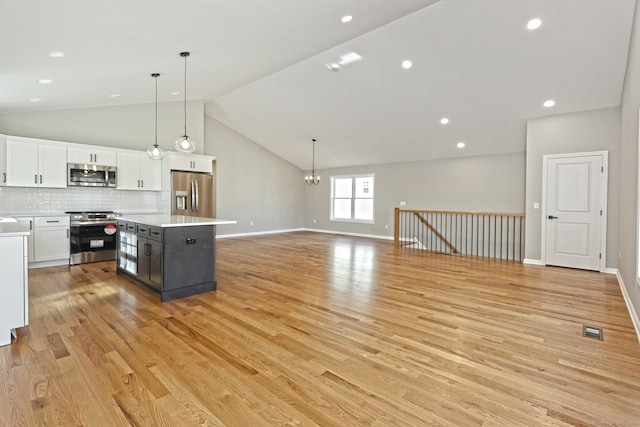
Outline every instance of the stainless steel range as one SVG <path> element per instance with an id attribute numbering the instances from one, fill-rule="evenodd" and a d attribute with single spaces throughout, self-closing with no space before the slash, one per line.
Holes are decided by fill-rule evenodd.
<path id="1" fill-rule="evenodd" d="M 112 260 L 116 260 L 116 218 L 117 214 L 111 211 L 86 211 L 82 212 L 66 212 L 70 217 L 70 264 L 74 265 L 77 264 L 101 261 Z"/>

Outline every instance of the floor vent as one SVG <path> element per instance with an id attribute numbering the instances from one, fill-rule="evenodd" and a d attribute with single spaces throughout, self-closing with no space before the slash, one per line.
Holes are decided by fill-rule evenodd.
<path id="1" fill-rule="evenodd" d="M 591 326 L 583 325 L 583 337 L 585 337 L 595 339 L 602 341 L 603 341 L 603 330 L 600 328 L 593 327 Z"/>

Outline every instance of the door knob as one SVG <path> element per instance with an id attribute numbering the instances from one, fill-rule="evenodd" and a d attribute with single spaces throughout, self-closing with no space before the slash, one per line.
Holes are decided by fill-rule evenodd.
<path id="1" fill-rule="evenodd" d="M 556 216 L 548 215 L 548 219 L 558 219 L 558 217 Z"/>

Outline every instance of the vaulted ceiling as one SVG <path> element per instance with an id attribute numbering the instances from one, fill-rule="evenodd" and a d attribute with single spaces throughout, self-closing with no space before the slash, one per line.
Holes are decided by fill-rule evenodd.
<path id="1" fill-rule="evenodd" d="M 189 50 L 187 98 L 205 100 L 206 113 L 304 170 L 311 167 L 311 139 L 316 137 L 316 168 L 524 151 L 527 118 L 620 105 L 635 0 L 365 0 L 113 0 L 108 2 L 0 0 L 0 49 L 5 55 L 0 64 L 0 113 L 143 103 L 153 101 L 153 72 L 161 72 L 159 102 L 181 100 L 184 72 L 184 63 L 178 52 Z M 543 21 L 539 29 L 529 30 L 526 23 L 534 17 Z M 64 51 L 64 58 L 49 58 L 52 51 Z M 343 56 L 355 53 L 361 58 L 351 62 Z M 556 104 L 549 109 L 542 104 L 552 98 Z M 354 17 L 349 23 L 340 22 L 345 15 Z M 410 69 L 401 66 L 407 59 L 413 63 Z M 339 71 L 330 70 L 330 64 L 339 64 Z M 41 79 L 53 80 L 47 84 L 36 83 Z"/>

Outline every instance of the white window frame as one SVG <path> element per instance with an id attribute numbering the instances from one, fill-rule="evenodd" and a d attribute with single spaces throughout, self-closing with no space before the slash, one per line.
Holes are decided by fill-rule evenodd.
<path id="1" fill-rule="evenodd" d="M 375 224 L 375 190 L 376 186 L 375 173 L 367 173 L 363 174 L 335 175 L 330 177 L 331 190 L 330 193 L 330 221 L 354 223 L 371 224 Z M 358 200 L 355 196 L 355 182 L 356 178 L 363 178 L 366 177 L 371 177 L 373 180 L 373 196 L 371 199 L 373 202 L 373 220 L 354 219 L 355 200 Z M 351 211 L 351 218 L 348 219 L 344 218 L 334 218 L 333 214 L 334 210 L 334 204 L 335 196 L 334 198 L 335 179 L 346 179 L 348 178 L 353 179 Z"/>

